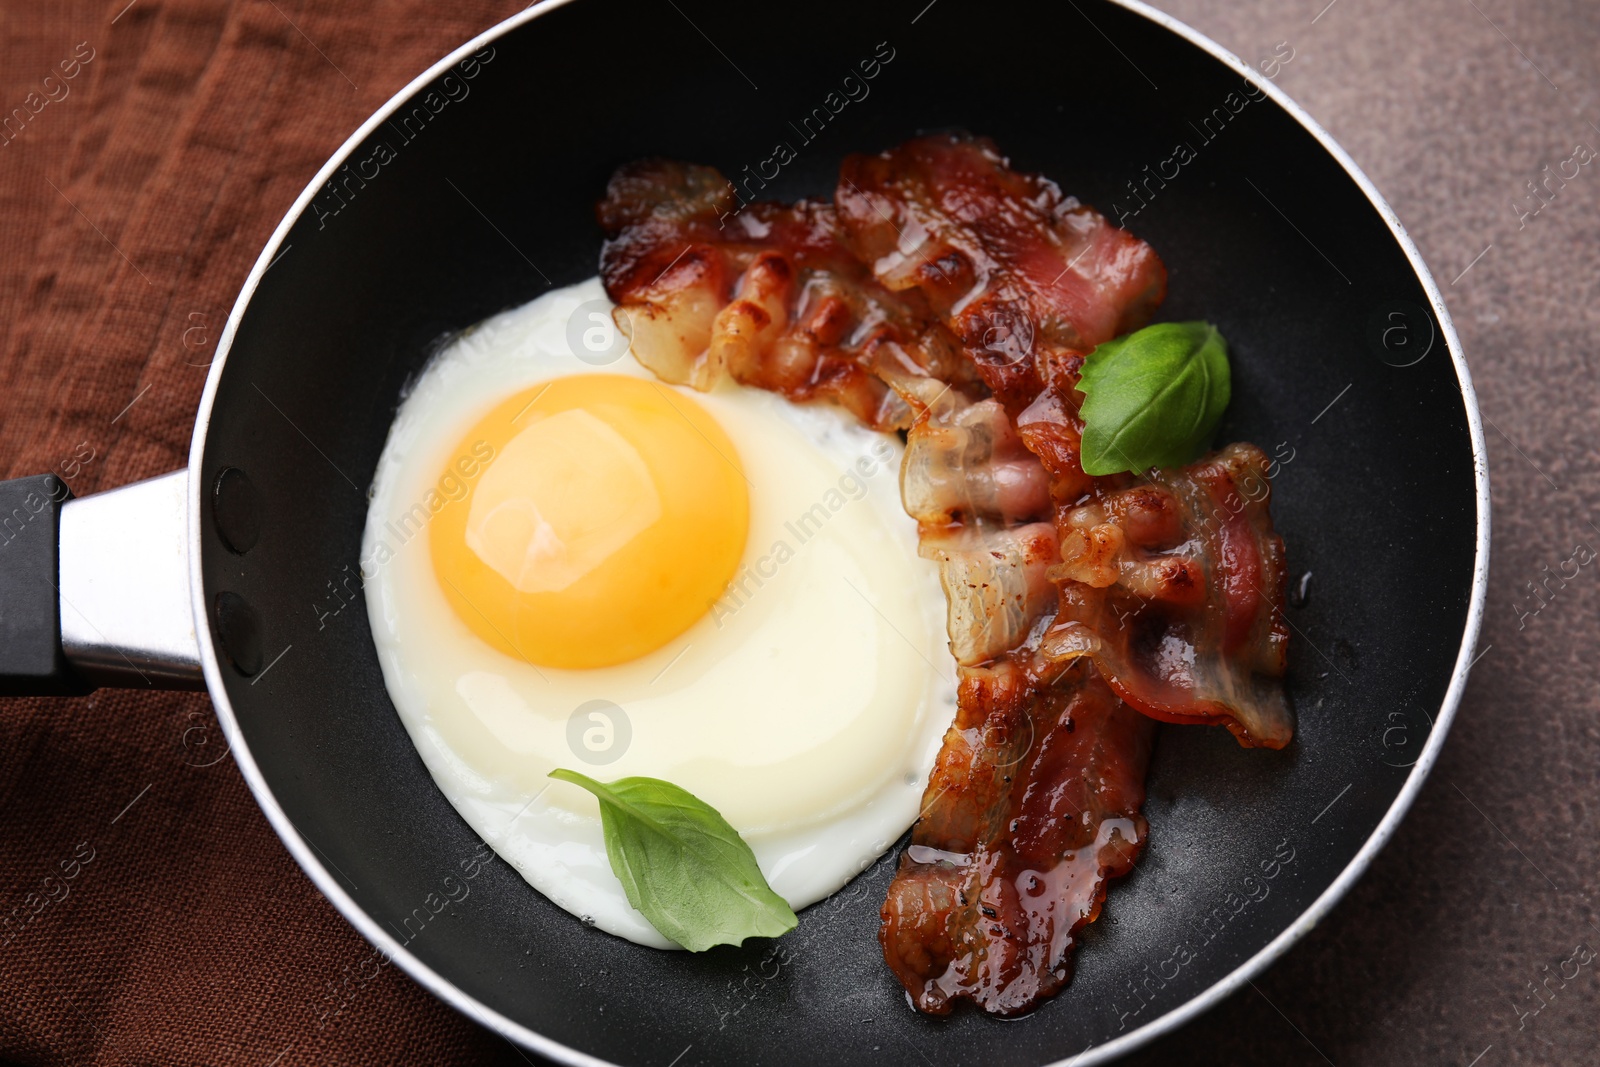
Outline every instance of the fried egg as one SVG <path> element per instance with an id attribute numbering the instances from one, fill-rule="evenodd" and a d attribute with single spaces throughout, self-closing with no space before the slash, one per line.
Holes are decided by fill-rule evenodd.
<path id="1" fill-rule="evenodd" d="M 714 806 L 750 845 L 770 885 L 797 910 L 826 897 L 873 863 L 911 824 L 956 698 L 936 566 L 918 556 L 915 523 L 903 513 L 898 493 L 899 439 L 863 428 L 846 413 L 726 382 L 706 394 L 661 383 L 627 354 L 598 278 L 549 293 L 470 329 L 434 357 L 403 398 L 376 471 L 362 547 L 362 573 L 370 622 L 388 693 L 434 781 L 467 823 L 536 889 L 587 923 L 645 945 L 673 947 L 628 901 L 607 860 L 597 802 L 589 792 L 546 776 L 564 766 L 604 780 L 640 775 L 668 780 Z"/>

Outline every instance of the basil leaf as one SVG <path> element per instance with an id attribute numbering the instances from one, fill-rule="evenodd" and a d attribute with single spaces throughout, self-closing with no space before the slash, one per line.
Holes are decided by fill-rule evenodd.
<path id="1" fill-rule="evenodd" d="M 776 937 L 797 926 L 797 918 L 787 903 L 769 887 L 749 846 L 715 809 L 676 785 L 649 777 L 628 777 L 605 784 L 563 767 L 548 776 L 580 786 L 598 797 L 608 858 L 632 906 L 642 913 L 659 932 L 691 951 L 703 951 L 717 944 L 738 944 L 752 936 Z"/>
<path id="2" fill-rule="evenodd" d="M 1080 410 L 1085 424 L 1081 452 L 1082 467 L 1091 476 L 1127 471 L 1141 473 L 1153 466 L 1170 467 L 1188 464 L 1207 447 L 1230 397 L 1230 370 L 1226 343 L 1216 328 L 1205 322 L 1158 323 L 1099 346 L 1085 360 L 1078 388 L 1087 396 Z"/>

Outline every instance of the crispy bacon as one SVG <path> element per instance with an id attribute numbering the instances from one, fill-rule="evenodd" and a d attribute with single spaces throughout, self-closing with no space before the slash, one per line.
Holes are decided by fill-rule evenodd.
<path id="1" fill-rule="evenodd" d="M 1058 660 L 1091 655 L 1119 696 L 1145 714 L 1170 722 L 1224 723 L 1244 745 L 1282 749 L 1292 738 L 1293 720 L 1279 682 L 1285 668 L 1288 635 L 1283 608 L 1286 565 L 1283 544 L 1271 525 L 1266 456 L 1252 444 L 1234 444 L 1188 468 L 1151 471 L 1149 481 L 1120 489 L 1102 482 L 1091 498 L 1058 514 L 1061 561 L 1053 575 L 1061 584 L 1061 606 L 1041 645 L 1041 653 Z"/>
<path id="2" fill-rule="evenodd" d="M 1098 916 L 1109 879 L 1129 872 L 1147 839 L 1147 822 L 1140 812 L 1154 723 L 1122 704 L 1091 666 L 1076 667 L 1054 685 L 1043 685 L 1024 665 L 1007 657 L 987 668 L 963 669 L 957 711 L 925 793 L 925 807 L 884 903 L 879 938 L 888 964 L 921 1011 L 943 1015 L 962 997 L 999 1016 L 1019 1013 L 1058 991 L 1070 978 L 1075 933 Z"/>
<path id="3" fill-rule="evenodd" d="M 1141 809 L 1154 720 L 1225 723 L 1245 745 L 1284 746 L 1293 726 L 1279 686 L 1285 651 L 1283 544 L 1271 527 L 1265 457 L 1252 445 L 1232 445 L 1184 469 L 1093 478 L 1081 469 L 1080 367 L 1091 347 L 1145 323 L 1165 292 L 1165 270 L 1153 250 L 1042 178 L 1013 171 L 988 141 L 960 135 L 920 138 L 877 156 L 848 158 L 832 205 L 738 204 L 730 186 L 713 169 L 649 160 L 618 171 L 598 212 L 607 234 L 601 272 L 637 358 L 664 379 L 709 390 L 722 375 L 799 400 L 833 400 L 873 427 L 906 432 L 901 499 L 918 524 L 922 554 L 937 561 L 949 606 L 948 633 L 961 678 L 957 711 L 925 793 L 925 808 L 881 912 L 884 957 L 920 1010 L 941 1014 L 962 998 L 1002 1016 L 1024 1011 L 1068 981 L 1076 932 L 1098 915 L 1108 880 L 1130 870 L 1148 835 Z"/>
<path id="4" fill-rule="evenodd" d="M 875 156 L 854 155 L 845 160 L 835 195 L 844 242 L 891 291 L 919 290 L 963 342 L 984 379 L 1014 418 L 1042 389 L 1037 357 L 1046 350 L 1086 350 L 1146 323 L 1165 293 L 1165 268 L 1150 247 L 1042 177 L 1012 170 L 990 140 L 959 134 L 918 138 Z"/>
<path id="5" fill-rule="evenodd" d="M 608 237 L 602 252 L 602 279 L 617 307 L 614 316 L 638 360 L 664 380 L 708 391 L 726 373 L 741 383 L 773 391 L 797 401 L 831 400 L 879 430 L 908 425 L 910 410 L 863 361 L 897 362 L 909 372 L 933 375 L 967 389 L 978 385 L 955 340 L 932 316 L 919 295 L 888 293 L 837 240 L 834 208 L 825 202 L 753 203 L 740 210 L 732 186 L 713 168 L 659 160 L 646 160 L 623 166 L 614 176 L 596 213 Z"/>
<path id="6" fill-rule="evenodd" d="M 1284 669 L 1283 550 L 1266 505 L 1267 483 L 1253 446 L 1236 446 L 1182 470 L 1093 478 L 1081 469 L 1078 378 L 1085 350 L 1145 321 L 1164 293 L 1165 269 L 1149 247 L 1039 177 L 1012 171 L 990 142 L 962 134 L 916 139 L 877 155 L 846 159 L 836 193 L 842 239 L 891 290 L 920 292 L 962 341 L 979 374 L 1014 422 L 1017 434 L 993 439 L 1019 442 L 1038 459 L 1031 469 L 1049 481 L 1062 560 L 1048 574 L 1060 587 L 1060 606 L 1047 648 L 1057 657 L 1092 656 L 1115 690 L 1139 711 L 1169 722 L 1224 722 L 1244 744 L 1280 748 L 1292 737 L 1292 719 L 1277 681 Z M 967 611 L 959 611 L 951 594 L 952 647 L 971 656 L 988 646 L 954 637 L 971 633 Z M 935 410 L 913 426 L 909 473 L 918 438 L 936 439 L 938 426 L 956 420 Z M 910 486 L 938 489 L 938 501 L 961 501 L 938 479 L 921 478 Z M 906 504 L 928 533 L 929 521 L 908 491 Z M 1028 632 L 1011 618 L 992 637 Z M 1005 474 L 1030 467 L 1009 454 Z M 973 491 L 989 494 L 987 469 Z"/>

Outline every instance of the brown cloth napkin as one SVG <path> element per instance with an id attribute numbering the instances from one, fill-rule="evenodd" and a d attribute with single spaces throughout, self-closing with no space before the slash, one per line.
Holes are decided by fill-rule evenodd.
<path id="1" fill-rule="evenodd" d="M 1595 683 L 1600 583 L 1592 567 L 1546 604 L 1529 587 L 1583 542 L 1600 549 L 1600 453 L 1596 449 L 1600 163 L 1560 186 L 1531 218 L 1526 182 L 1571 156 L 1576 141 L 1600 148 L 1600 9 L 1587 0 L 1308 0 L 1164 0 L 1162 5 L 1251 60 L 1278 56 L 1278 83 L 1329 127 L 1388 195 L 1445 289 L 1482 397 L 1495 487 L 1495 560 L 1480 662 L 1442 759 L 1398 835 L 1347 899 L 1285 959 L 1215 1011 L 1131 1057 L 1129 1064 L 1600 1064 L 1600 960 L 1571 973 L 1576 944 L 1600 949 L 1600 734 Z M 373 110 L 435 59 L 522 6 L 514 0 L 424 4 L 416 0 L 0 0 L 0 456 L 6 477 L 55 470 L 81 495 L 177 468 L 185 463 L 193 415 L 219 330 L 260 247 L 316 169 Z M 224 747 L 205 696 L 102 691 L 83 699 L 0 701 L 0 1061 L 31 1064 L 422 1064 L 538 1062 L 435 1001 L 394 966 L 368 982 L 350 980 L 370 951 L 301 874 L 258 811 Z M 911 0 L 906 19 L 985 17 L 973 0 Z M 628 5 L 619 1 L 617 51 L 650 46 L 625 35 Z M 1095 41 L 1063 42 L 1063 78 L 1070 81 L 1071 51 Z M 956 72 L 996 58 L 950 56 Z"/>
<path id="2" fill-rule="evenodd" d="M 0 9 L 0 104 L 11 117 L 0 136 L 0 452 L 7 477 L 55 469 L 79 496 L 177 468 L 186 463 L 192 420 L 219 331 L 251 265 L 279 220 L 319 166 L 372 110 L 440 56 L 523 6 L 509 0 L 431 4 L 408 0 L 308 4 L 305 0 L 78 0 L 61 4 L 11 3 Z M 8 701 L 0 710 L 0 1059 L 37 1064 L 351 1064 L 524 1062 L 510 1046 L 453 1012 L 392 967 L 372 981 L 348 982 L 369 950 L 300 872 L 260 814 L 226 750 L 206 696 L 105 691 L 81 699 Z"/>

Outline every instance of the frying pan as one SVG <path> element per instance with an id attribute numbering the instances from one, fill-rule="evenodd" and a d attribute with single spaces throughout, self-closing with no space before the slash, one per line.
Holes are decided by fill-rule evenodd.
<path id="1" fill-rule="evenodd" d="M 1161 13 L 1127 0 L 1040 5 L 819 0 L 797 9 L 706 0 L 628 6 L 546 2 L 503 23 L 425 72 L 360 128 L 302 194 L 257 261 L 223 333 L 200 405 L 188 470 L 78 501 L 49 476 L 0 486 L 0 671 L 10 694 L 129 684 L 207 687 L 241 771 L 278 834 L 317 886 L 375 947 L 362 976 L 394 962 L 443 999 L 532 1051 L 572 1064 L 982 1062 L 996 1066 L 1104 1062 L 1214 1006 L 1280 955 L 1335 904 L 1390 836 L 1435 761 L 1465 682 L 1483 605 L 1489 518 L 1484 444 L 1468 373 L 1438 290 L 1394 215 L 1346 155 L 1258 71 Z M 1274 510 L 1291 565 L 1289 693 L 1299 712 L 1299 736 L 1284 752 L 1244 751 L 1222 729 L 1163 727 L 1149 778 L 1150 848 L 1084 935 L 1073 984 L 1022 1021 L 1001 1023 L 966 1010 L 940 1021 L 915 1015 L 882 963 L 874 934 L 897 848 L 780 939 L 694 955 L 647 950 L 590 928 L 548 902 L 488 852 L 433 784 L 387 697 L 359 594 L 358 553 L 372 474 L 402 390 L 446 338 L 494 312 L 595 274 L 600 237 L 590 210 L 615 165 L 655 154 L 762 172 L 771 198 L 829 194 L 843 154 L 881 149 L 922 131 L 961 127 L 992 136 L 1019 168 L 1046 173 L 1153 244 L 1171 270 L 1164 319 L 1209 318 L 1232 342 L 1235 396 L 1218 440 L 1251 439 L 1277 458 Z M 872 79 L 845 82 L 863 60 L 890 53 Z M 796 151 L 776 175 L 767 163 L 780 140 Z"/>

